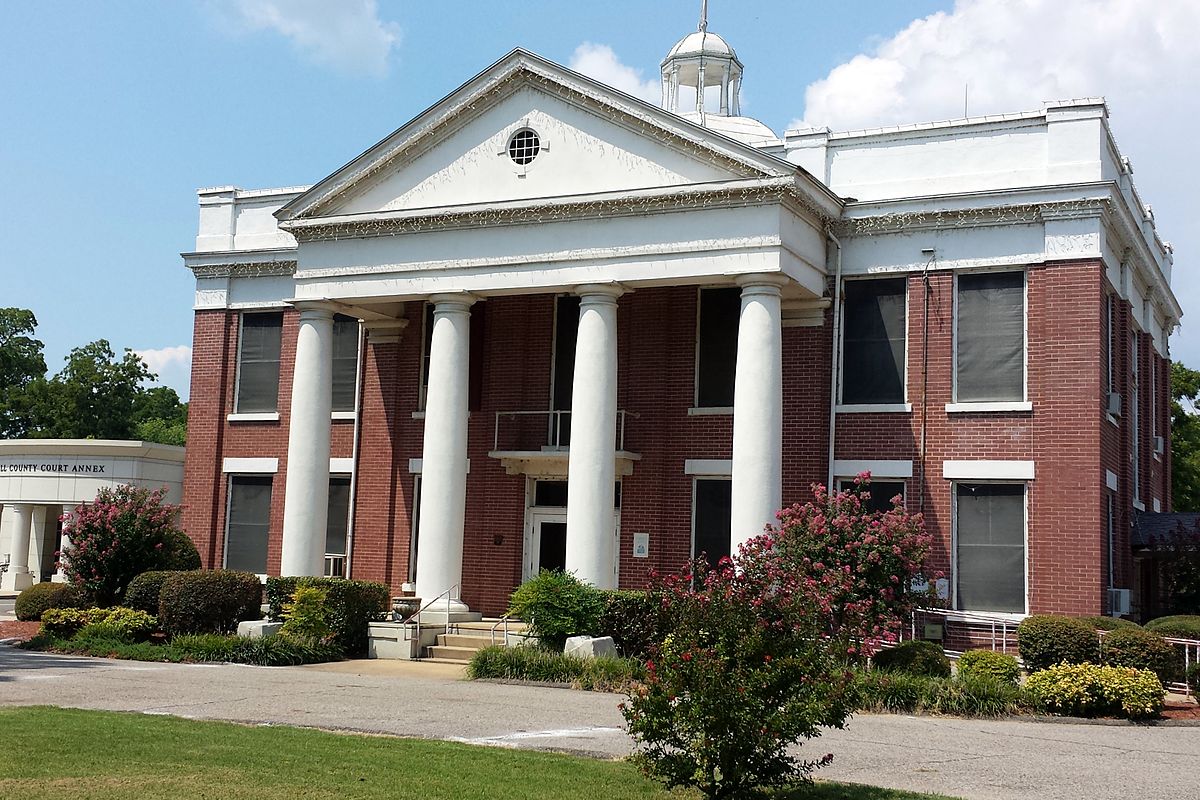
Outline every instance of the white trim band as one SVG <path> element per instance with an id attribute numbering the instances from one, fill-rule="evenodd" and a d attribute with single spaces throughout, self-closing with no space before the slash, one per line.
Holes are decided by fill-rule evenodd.
<path id="1" fill-rule="evenodd" d="M 225 457 L 223 461 L 223 473 L 278 473 L 278 458 L 272 457 Z"/>
<path id="2" fill-rule="evenodd" d="M 232 423 L 271 422 L 279 422 L 280 416 L 278 412 L 247 412 L 245 413 L 234 413 L 227 415 L 227 421 Z"/>
<path id="3" fill-rule="evenodd" d="M 732 459 L 686 459 L 684 471 L 686 475 L 728 477 L 732 475 Z"/>
<path id="4" fill-rule="evenodd" d="M 1118 491 L 1118 476 L 1113 472 L 1106 469 L 1106 484 L 1107 488 L 1113 491 Z"/>
<path id="5" fill-rule="evenodd" d="M 883 404 L 838 404 L 835 411 L 840 414 L 890 413 L 912 413 L 912 403 L 885 403 Z"/>
<path id="6" fill-rule="evenodd" d="M 907 479 L 913 477 L 913 462 L 909 460 L 835 460 L 834 465 L 835 478 L 852 478 L 863 472 L 869 472 L 873 478 L 900 478 Z"/>
<path id="7" fill-rule="evenodd" d="M 1001 412 L 1029 412 L 1033 410 L 1031 401 L 1014 401 L 1012 402 L 983 402 L 947 403 L 944 410 L 948 413 L 978 413 Z"/>
<path id="8" fill-rule="evenodd" d="M 1031 460 L 985 460 L 949 461 L 943 462 L 943 478 L 955 480 L 1033 480 L 1035 476 L 1035 462 Z"/>
<path id="9" fill-rule="evenodd" d="M 353 458 L 331 457 L 329 461 L 329 470 L 331 474 L 351 474 L 353 471 Z"/>

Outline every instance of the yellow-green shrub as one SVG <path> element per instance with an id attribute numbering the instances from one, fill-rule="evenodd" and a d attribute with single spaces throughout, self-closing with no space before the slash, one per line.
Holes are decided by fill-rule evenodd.
<path id="1" fill-rule="evenodd" d="M 989 677 L 1005 684 L 1013 685 L 1017 684 L 1020 676 L 1020 669 L 1016 658 L 1010 655 L 989 650 L 968 650 L 962 654 L 958 661 L 958 673 L 961 678 L 984 677 Z"/>
<path id="2" fill-rule="evenodd" d="M 1141 718 L 1157 716 L 1163 707 L 1164 690 L 1161 682 L 1152 671 L 1123 667 L 1101 666 L 1086 663 L 1082 664 L 1063 664 L 1033 673 L 1026 681 L 1025 689 L 1033 704 L 1040 710 L 1054 714 L 1085 717 L 1114 716 Z"/>
<path id="3" fill-rule="evenodd" d="M 47 609 L 43 614 L 41 620 L 41 632 L 60 638 L 70 638 L 86 625 L 97 624 L 108 618 L 109 609 L 103 608 L 90 608 L 86 609 L 70 608 Z"/>
<path id="4" fill-rule="evenodd" d="M 87 628 L 91 634 L 132 641 L 144 640 L 156 628 L 156 619 L 145 612 L 119 606 L 110 608 L 72 609 L 48 609 L 42 616 L 42 632 L 67 640 Z"/>

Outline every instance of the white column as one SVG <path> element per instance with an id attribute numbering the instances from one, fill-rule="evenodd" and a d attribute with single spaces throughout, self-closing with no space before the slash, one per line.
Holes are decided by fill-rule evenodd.
<path id="1" fill-rule="evenodd" d="M 285 576 L 321 576 L 324 572 L 324 557 L 327 525 L 332 394 L 332 363 L 333 309 L 325 304 L 297 304 L 300 312 L 290 413 L 281 560 L 281 574 Z"/>
<path id="2" fill-rule="evenodd" d="M 70 548 L 70 544 L 69 535 L 64 531 L 61 538 L 57 560 L 58 565 L 55 573 L 52 577 L 52 582 L 61 583 L 67 583 L 67 577 L 63 568 L 63 560 L 65 555 Z M 62 504 L 61 509 L 64 525 L 76 508 L 76 504 Z"/>
<path id="3" fill-rule="evenodd" d="M 29 569 L 35 583 L 41 581 L 42 569 L 47 546 L 46 538 L 47 534 L 47 520 L 46 505 L 33 505 L 31 512 L 31 531 L 28 558 Z"/>
<path id="4" fill-rule="evenodd" d="M 424 426 L 415 593 L 427 603 L 450 589 L 452 597 L 448 606 L 439 602 L 434 609 L 435 614 L 448 608 L 451 612 L 468 610 L 460 599 L 462 574 L 467 468 L 469 374 L 470 308 L 477 298 L 464 293 L 436 295 L 430 298 L 434 308 Z"/>
<path id="5" fill-rule="evenodd" d="M 30 573 L 28 561 L 33 507 L 26 503 L 17 503 L 6 507 L 6 511 L 11 510 L 13 517 L 10 544 L 10 562 L 0 581 L 0 591 L 21 591 L 33 584 L 33 579 Z"/>
<path id="6" fill-rule="evenodd" d="M 734 554 L 743 542 L 763 532 L 765 524 L 773 522 L 782 502 L 782 358 L 781 287 L 785 280 L 781 275 L 744 275 L 737 281 L 742 287 L 735 380 L 732 472 L 731 549 Z"/>
<path id="7" fill-rule="evenodd" d="M 616 285 L 586 285 L 576 289 L 581 299 L 573 382 L 568 474 L 567 533 L 565 561 L 567 571 L 600 588 L 614 588 L 615 550 L 614 496 L 617 401 L 617 299 L 624 291 Z"/>

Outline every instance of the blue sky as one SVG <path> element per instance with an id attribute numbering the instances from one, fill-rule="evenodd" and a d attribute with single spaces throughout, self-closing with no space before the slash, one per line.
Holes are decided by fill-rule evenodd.
<path id="1" fill-rule="evenodd" d="M 180 0 L 176 2 L 49 2 L 0 4 L 0 305 L 33 308 L 52 373 L 70 348 L 98 338 L 145 352 L 167 382 L 186 395 L 193 281 L 177 254 L 192 249 L 197 221 L 196 187 L 233 183 L 246 188 L 314 183 L 518 45 L 634 91 L 649 91 L 664 52 L 696 24 L 698 0 L 423 3 L 351 0 Z M 812 3 L 759 0 L 711 0 L 710 27 L 733 43 L 746 67 L 742 109 L 780 132 L 799 120 L 847 128 L 960 116 L 963 82 L 972 83 L 973 113 L 1035 109 L 1047 98 L 1107 94 L 1119 143 L 1134 162 L 1139 189 L 1156 210 L 1160 231 L 1176 244 L 1176 290 L 1188 311 L 1200 205 L 1184 187 L 1200 178 L 1190 144 L 1200 112 L 1187 76 L 1199 73 L 1200 0 L 1137 4 L 1123 0 L 990 0 Z M 1177 355 L 1200 367 L 1200 335 L 1193 345 L 1186 329 L 1173 343 Z"/>

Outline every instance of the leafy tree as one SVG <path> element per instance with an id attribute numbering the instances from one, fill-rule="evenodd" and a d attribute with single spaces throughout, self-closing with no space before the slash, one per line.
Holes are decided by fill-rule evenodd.
<path id="1" fill-rule="evenodd" d="M 43 343 L 32 337 L 38 322 L 30 310 L 15 308 L 0 308 L 0 438 L 19 438 L 27 435 L 31 427 L 30 398 L 30 387 L 45 378 L 46 366 L 43 355 Z"/>
<path id="2" fill-rule="evenodd" d="M 64 520 L 63 532 L 70 540 L 70 548 L 62 554 L 63 568 L 70 582 L 103 607 L 121 600 L 129 583 L 138 575 L 149 570 L 197 569 L 200 560 L 193 543 L 175 524 L 179 507 L 164 503 L 165 489 L 151 490 L 124 484 L 114 489 L 102 488 L 93 503 L 80 506 Z"/>
<path id="3" fill-rule="evenodd" d="M 181 402 L 174 389 L 163 385 L 142 390 L 135 399 L 133 414 L 134 430 L 134 438 L 141 440 L 181 446 L 185 444 L 188 408 L 187 404 Z"/>
<path id="4" fill-rule="evenodd" d="M 39 409 L 41 414 L 39 435 L 48 438 L 77 438 L 128 439 L 133 436 L 135 425 L 133 414 L 143 382 L 155 378 L 137 354 L 128 349 L 118 361 L 107 339 L 102 339 L 72 350 L 66 358 L 67 363 L 63 370 L 47 383 L 44 401 Z"/>
<path id="5" fill-rule="evenodd" d="M 1171 367 L 1171 440 L 1173 505 L 1176 510 L 1189 511 L 1200 511 L 1200 416 L 1197 412 L 1197 405 L 1200 400 L 1200 371 L 1190 369 L 1178 362 L 1172 362 Z"/>
<path id="6" fill-rule="evenodd" d="M 879 642 L 893 635 L 913 600 L 907 588 L 922 576 L 930 542 L 919 515 L 908 515 L 899 504 L 884 512 L 870 512 L 865 473 L 856 492 L 829 492 L 815 485 L 813 502 L 781 511 L 780 526 L 744 544 L 734 560 L 725 559 L 714 569 L 701 558 L 663 581 L 662 600 L 672 632 L 660 646 L 652 647 L 645 682 L 633 688 L 622 707 L 643 771 L 671 786 L 695 787 L 711 798 L 735 797 L 807 779 L 813 770 L 829 762 L 833 756 L 802 760 L 793 745 L 820 735 L 822 728 L 842 726 L 854 707 L 852 664 Z"/>

